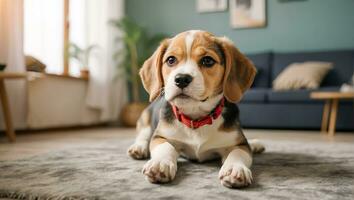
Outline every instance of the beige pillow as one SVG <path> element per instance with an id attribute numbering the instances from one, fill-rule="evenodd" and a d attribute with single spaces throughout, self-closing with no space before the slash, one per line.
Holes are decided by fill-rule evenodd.
<path id="1" fill-rule="evenodd" d="M 300 63 L 295 63 L 291 64 L 284 69 L 277 77 L 273 82 L 273 90 L 289 90 L 306 88 L 307 89 L 315 89 L 319 87 L 322 81 L 329 71 L 329 70 L 333 68 L 333 64 L 328 62 L 321 62 L 312 61 L 308 62 Z"/>
<path id="2" fill-rule="evenodd" d="M 28 71 L 41 72 L 45 72 L 46 65 L 34 57 L 29 55 L 26 55 L 25 58 L 25 62 L 27 70 Z"/>

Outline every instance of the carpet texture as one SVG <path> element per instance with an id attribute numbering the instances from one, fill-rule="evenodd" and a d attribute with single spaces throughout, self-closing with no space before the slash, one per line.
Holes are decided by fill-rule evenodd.
<path id="1" fill-rule="evenodd" d="M 221 164 L 217 161 L 200 164 L 191 162 L 181 159 L 178 164 L 179 169 L 176 178 L 172 183 L 163 185 L 151 184 L 144 180 L 141 169 L 145 161 L 136 161 L 127 157 L 125 152 L 132 140 L 102 142 L 92 145 L 55 151 L 42 155 L 20 160 L 10 161 L 0 161 L 0 197 L 4 198 L 25 199 L 164 199 L 168 200 L 185 199 L 315 199 L 354 199 L 354 146 L 350 143 L 305 143 L 286 141 L 263 141 L 267 149 L 265 153 L 255 156 L 252 170 L 256 182 L 250 187 L 243 189 L 229 189 L 221 186 L 217 176 Z"/>

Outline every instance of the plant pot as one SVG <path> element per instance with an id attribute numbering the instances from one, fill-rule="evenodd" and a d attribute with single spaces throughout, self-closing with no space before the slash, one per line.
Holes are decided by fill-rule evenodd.
<path id="1" fill-rule="evenodd" d="M 126 126 L 131 127 L 135 127 L 138 120 L 140 116 L 143 111 L 148 105 L 147 103 L 135 102 L 127 104 L 123 107 L 123 108 L 121 112 L 120 117 L 121 120 L 123 125 Z"/>
<path id="2" fill-rule="evenodd" d="M 89 70 L 87 69 L 81 69 L 80 72 L 80 77 L 87 79 L 89 78 Z"/>

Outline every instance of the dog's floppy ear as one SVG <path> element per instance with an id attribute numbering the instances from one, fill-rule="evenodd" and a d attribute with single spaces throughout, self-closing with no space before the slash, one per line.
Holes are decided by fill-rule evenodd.
<path id="1" fill-rule="evenodd" d="M 230 102 L 236 103 L 240 101 L 245 91 L 250 88 L 252 84 L 257 71 L 252 62 L 238 50 L 230 40 L 224 37 L 222 38 L 218 38 L 219 44 L 221 46 L 224 53 L 225 61 L 225 70 L 223 84 L 223 90 L 225 98 Z"/>
<path id="2" fill-rule="evenodd" d="M 161 69 L 163 63 L 162 59 L 168 45 L 168 43 L 167 39 L 163 41 L 162 41 L 160 45 L 153 54 L 152 56 L 145 61 L 139 73 L 144 87 L 145 89 L 149 94 L 149 100 L 152 101 L 157 97 L 159 96 L 163 86 L 163 80 L 162 76 Z"/>

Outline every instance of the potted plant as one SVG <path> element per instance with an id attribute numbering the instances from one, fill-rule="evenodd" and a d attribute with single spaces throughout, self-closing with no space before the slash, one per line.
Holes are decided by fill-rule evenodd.
<path id="1" fill-rule="evenodd" d="M 86 48 L 81 48 L 77 45 L 75 43 L 71 43 L 69 47 L 69 56 L 77 61 L 80 65 L 80 76 L 84 78 L 88 78 L 89 76 L 89 61 L 91 54 L 92 51 L 99 47 L 96 45 L 90 45 Z"/>
<path id="2" fill-rule="evenodd" d="M 128 85 L 131 89 L 131 95 L 130 102 L 123 109 L 121 115 L 121 119 L 124 125 L 135 126 L 138 119 L 142 111 L 143 111 L 147 104 L 143 103 L 142 99 L 141 90 L 142 86 L 139 75 L 139 69 L 142 65 L 145 60 L 151 55 L 162 39 L 166 38 L 166 35 L 164 34 L 149 35 L 144 28 L 140 26 L 128 18 L 126 17 L 117 20 L 111 20 L 110 24 L 115 27 L 118 28 L 121 33 L 121 35 L 117 37 L 117 42 L 123 42 L 124 48 L 121 49 L 114 54 L 114 59 L 117 60 L 118 65 L 117 65 L 120 77 L 125 77 L 128 82 Z"/>

